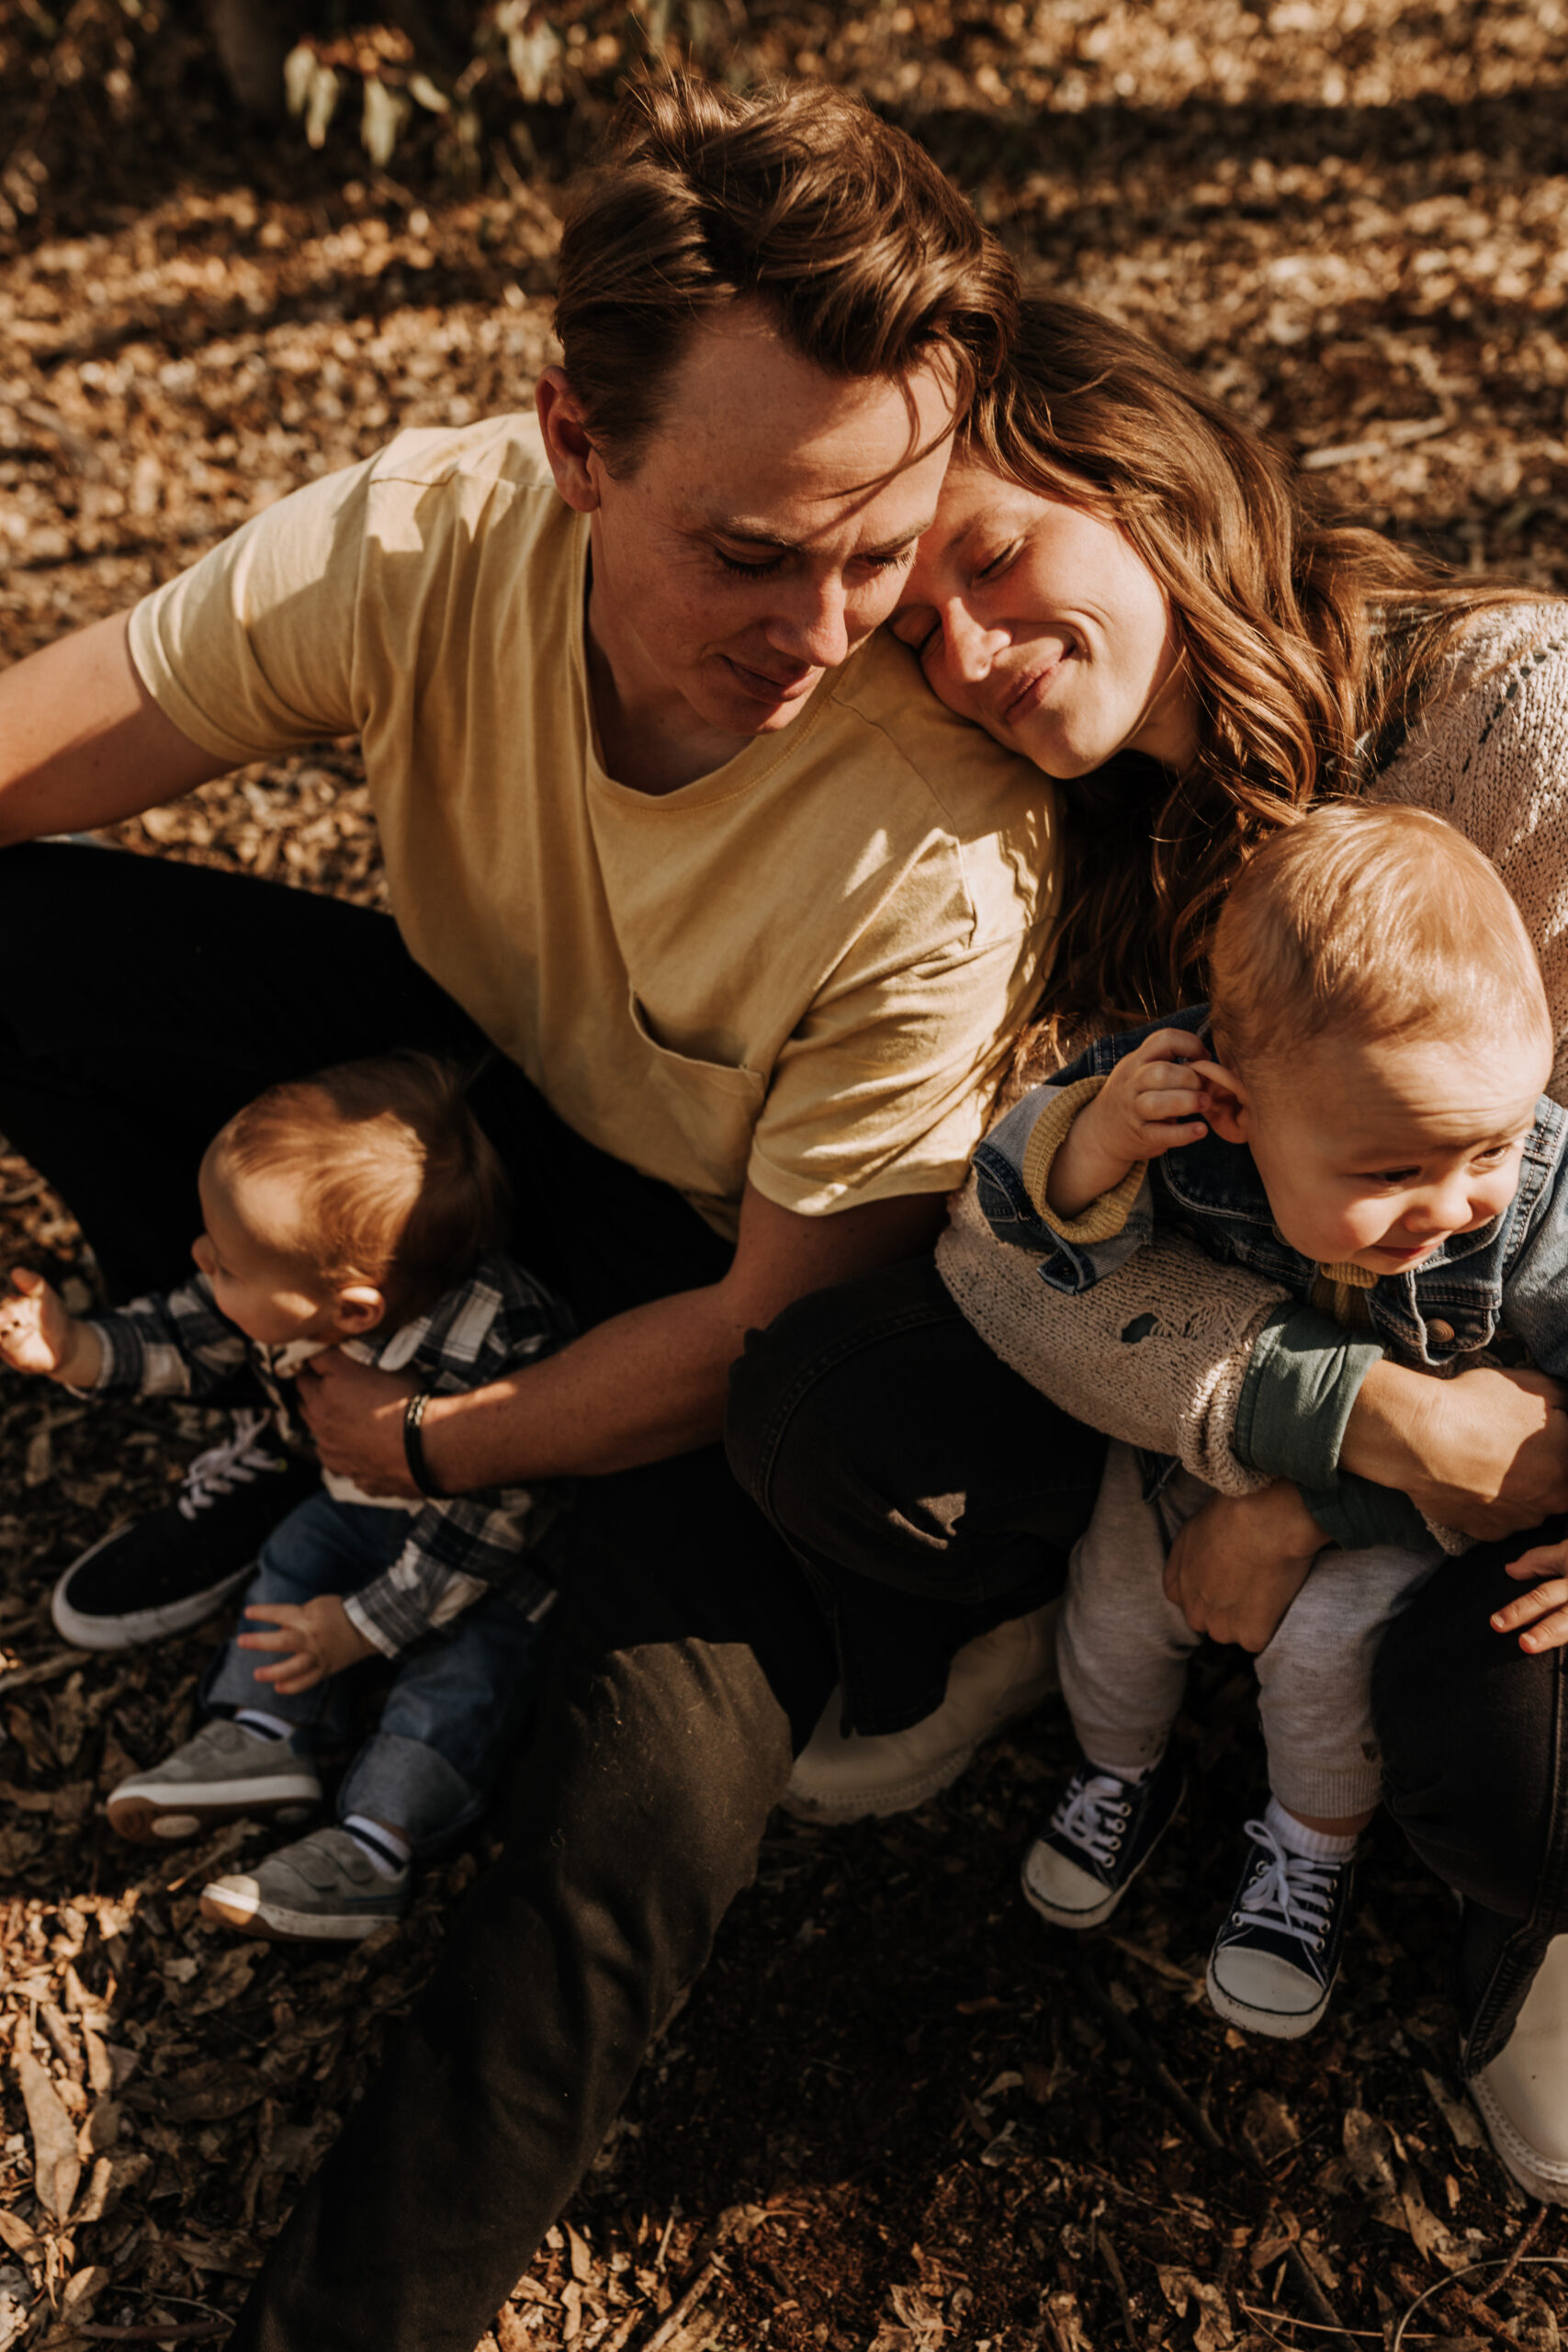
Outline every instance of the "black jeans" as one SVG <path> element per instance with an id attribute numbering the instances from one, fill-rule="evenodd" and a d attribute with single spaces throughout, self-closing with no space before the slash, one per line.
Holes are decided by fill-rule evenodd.
<path id="1" fill-rule="evenodd" d="M 845 1284 L 793 1306 L 749 1351 L 732 1380 L 730 1456 L 739 1475 L 795 1552 L 821 1577 L 850 1566 L 862 1591 L 878 1577 L 969 1605 L 975 1596 L 1030 1588 L 1022 1558 L 1066 1507 L 1091 1508 L 1104 1442 L 1071 1424 L 991 1354 L 950 1303 L 930 1262 Z M 1385 1800 L 1420 1856 L 1465 1899 L 1455 1968 L 1468 2070 L 1480 2068 L 1503 2046 L 1551 1936 L 1568 1929 L 1568 1717 L 1564 1650 L 1529 1658 L 1486 1623 L 1491 1611 L 1520 1589 L 1502 1570 L 1533 1542 L 1560 1536 L 1561 1524 L 1450 1560 L 1388 1632 L 1379 1655 L 1373 1696 L 1385 1759 Z"/>
<path id="2" fill-rule="evenodd" d="M 891 1625 L 910 1607 L 926 1666 L 1010 1607 L 1008 1589 L 1043 1589 L 1081 1523 L 1093 1486 L 1073 1461 L 1060 1514 L 1036 1499 L 976 1588 L 947 1608 L 916 1560 L 893 1565 L 873 1590 L 828 1562 L 798 1561 L 741 1493 L 716 1449 L 581 1483 L 560 1559 L 559 1649 L 530 1751 L 508 1791 L 505 1852 L 457 1910 L 437 1973 L 271 2252 L 231 2339 L 238 2352 L 470 2352 L 597 2148 L 650 2040 L 702 1966 L 725 1907 L 752 1876 L 763 1822 L 839 1675 L 837 1622 L 863 1645 L 873 1609 Z M 402 1044 L 479 1057 L 484 1040 L 409 957 L 386 918 L 271 885 L 92 848 L 40 843 L 0 856 L 8 921 L 0 929 L 0 1127 L 57 1185 L 83 1222 L 117 1296 L 179 1276 L 198 1222 L 194 1176 L 207 1141 L 236 1107 L 270 1080 Z M 590 1321 L 722 1274 L 728 1250 L 674 1193 L 581 1142 L 505 1061 L 495 1061 L 474 1099 L 513 1177 L 518 1254 Z M 881 1426 L 883 1398 L 872 1390 L 852 1404 L 857 1430 Z M 923 1533 L 937 1549 L 962 1498 L 947 1497 Z"/>

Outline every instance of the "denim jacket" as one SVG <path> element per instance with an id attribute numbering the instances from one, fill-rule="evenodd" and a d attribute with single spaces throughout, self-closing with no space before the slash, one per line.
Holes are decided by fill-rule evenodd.
<path id="1" fill-rule="evenodd" d="M 1123 1263 L 1159 1229 L 1181 1231 L 1218 1261 L 1245 1265 L 1310 1304 L 1321 1268 L 1281 1239 L 1250 1152 L 1213 1134 L 1149 1162 L 1125 1225 L 1110 1241 L 1078 1244 L 1054 1231 L 1029 1196 L 1022 1174 L 1029 1137 L 1051 1098 L 1087 1078 L 1103 1077 L 1157 1027 L 1206 1033 L 1207 1006 L 1198 1006 L 1092 1046 L 1049 1085 L 1032 1091 L 997 1125 L 975 1155 L 979 1204 L 998 1238 L 1037 1254 L 1041 1279 L 1067 1294 L 1086 1290 Z M 1380 1278 L 1365 1295 L 1374 1334 L 1395 1361 L 1441 1375 L 1467 1368 L 1484 1351 L 1518 1342 L 1537 1367 L 1559 1378 L 1568 1372 L 1568 1182 L 1563 1176 L 1568 1113 L 1543 1096 L 1523 1154 L 1518 1189 L 1506 1211 L 1474 1232 L 1454 1236 L 1416 1269 Z"/>

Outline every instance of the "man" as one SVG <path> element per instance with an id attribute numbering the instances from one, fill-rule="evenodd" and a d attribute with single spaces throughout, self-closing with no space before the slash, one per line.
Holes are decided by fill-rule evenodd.
<path id="1" fill-rule="evenodd" d="M 0 681 L 0 838 L 88 829 L 169 797 L 260 753 L 352 730 L 360 734 L 398 922 L 266 885 L 51 842 L 10 851 L 11 959 L 0 1038 L 0 1125 L 72 1201 L 116 1288 L 168 1277 L 189 1233 L 201 1144 L 262 1083 L 399 1043 L 491 1058 L 474 1100 L 514 1180 L 516 1251 L 574 1305 L 583 1335 L 547 1363 L 428 1408 L 397 1382 L 327 1357 L 307 1406 L 325 1461 L 407 1493 L 576 1476 L 580 1498 L 561 1562 L 562 1647 L 505 1858 L 459 1913 L 438 1978 L 277 2245 L 232 2340 L 268 2352 L 468 2352 L 601 2140 L 649 2041 L 693 1977 L 838 1670 L 839 1621 L 729 1481 L 715 1442 L 740 1337 L 803 1293 L 927 1244 L 1044 958 L 1055 831 L 1038 773 L 939 710 L 906 652 L 876 630 L 931 516 L 963 401 L 999 353 L 1014 298 L 1010 266 L 920 152 L 835 92 L 804 90 L 750 103 L 680 83 L 634 91 L 563 240 L 558 318 L 565 361 L 540 382 L 537 418 L 404 437 L 380 458 L 299 492 L 135 609 L 23 662 Z M 122 1593 L 82 1566 L 63 1598 L 101 1646 L 161 1609 L 209 1608 L 222 1579 L 196 1552 L 185 1591 Z M 987 1621 L 972 1609 L 942 1635 L 948 1652 Z"/>

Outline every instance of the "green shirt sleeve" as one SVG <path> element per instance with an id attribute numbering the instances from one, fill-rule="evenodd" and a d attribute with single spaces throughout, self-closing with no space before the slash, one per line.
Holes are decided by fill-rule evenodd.
<path id="1" fill-rule="evenodd" d="M 1296 1483 L 1314 1517 L 1332 1540 L 1349 1549 L 1382 1543 L 1426 1544 L 1430 1533 L 1412 1501 L 1404 1493 L 1339 1470 L 1339 1452 L 1345 1429 L 1365 1374 L 1384 1352 L 1374 1340 L 1354 1333 L 1314 1308 L 1286 1302 L 1269 1317 L 1256 1344 L 1237 1408 L 1233 1451 L 1245 1466 Z"/>

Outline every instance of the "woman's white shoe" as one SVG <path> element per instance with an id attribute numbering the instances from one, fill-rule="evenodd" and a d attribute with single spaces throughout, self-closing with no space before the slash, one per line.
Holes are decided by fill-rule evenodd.
<path id="1" fill-rule="evenodd" d="M 1060 1690 L 1055 1653 L 1058 1602 L 1053 1601 L 978 1636 L 956 1653 L 950 1669 L 946 1698 L 939 1709 L 905 1732 L 877 1736 L 843 1736 L 839 1727 L 841 1694 L 835 1690 L 806 1748 L 798 1758 L 783 1801 L 786 1810 L 810 1821 L 840 1822 L 909 1810 L 947 1786 L 969 1765 L 977 1747 Z"/>
<path id="2" fill-rule="evenodd" d="M 1522 2007 L 1513 2033 L 1498 2055 L 1467 2083 L 1503 2165 L 1529 2195 L 1549 2203 L 1568 2203 L 1568 1935 L 1554 1936 Z"/>

